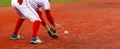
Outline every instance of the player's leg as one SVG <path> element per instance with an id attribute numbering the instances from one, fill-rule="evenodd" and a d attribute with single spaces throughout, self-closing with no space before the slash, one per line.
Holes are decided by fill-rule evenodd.
<path id="1" fill-rule="evenodd" d="M 20 17 L 18 18 L 16 23 L 12 36 L 11 34 L 11 38 L 12 40 L 17 39 L 22 39 L 23 37 L 18 35 L 18 32 L 25 19 L 24 15 L 19 11 L 19 8 L 18 10 L 15 6 L 14 8 L 17 12 Z"/>
<path id="2" fill-rule="evenodd" d="M 18 32 L 21 26 L 25 19 L 21 19 L 20 16 L 17 21 L 12 35 L 11 34 L 11 39 L 21 39 L 22 37 L 18 35 Z M 19 36 L 19 37 L 18 38 L 18 36 Z"/>
<path id="3" fill-rule="evenodd" d="M 39 20 L 35 20 L 33 23 L 32 30 L 32 37 L 30 42 L 33 44 L 37 44 L 41 43 L 40 44 L 44 42 L 38 38 L 37 37 L 37 33 L 39 29 L 40 25 L 40 21 Z"/>
<path id="4" fill-rule="evenodd" d="M 33 22 L 33 24 L 32 28 L 33 26 L 32 30 L 32 34 L 31 43 L 36 43 L 34 44 L 41 43 L 43 42 L 35 36 L 37 36 L 37 32 L 39 28 L 40 24 L 41 19 L 40 21 L 39 17 L 34 9 L 29 5 L 28 1 L 23 0 L 25 1 L 22 2 L 26 4 L 20 4 L 16 1 L 18 0 L 14 0 L 13 2 L 12 0 L 12 7 L 15 7 L 16 11 L 18 11 L 19 16 L 20 15 L 23 14 L 25 18 L 27 18 Z M 20 21 L 23 19 L 19 19 L 18 22 L 20 22 L 16 25 L 17 27 L 15 28 L 17 28 L 14 32 L 14 34 L 17 34 L 16 31 L 17 33 L 19 29 L 23 22 L 24 21 Z M 19 14 L 19 12 L 20 12 L 20 13 Z"/>
<path id="5" fill-rule="evenodd" d="M 30 6 L 28 2 L 27 5 L 22 6 L 18 9 L 20 9 L 21 12 L 22 10 L 23 15 L 30 20 L 31 20 L 32 24 L 33 22 L 32 29 L 32 34 L 31 41 L 29 41 L 33 44 L 39 44 L 44 42 L 38 38 L 37 37 L 37 33 L 39 29 L 41 20 L 39 17 L 39 16 L 35 10 L 31 7 L 31 4 Z M 22 8 L 24 9 L 21 9 Z"/>
<path id="6" fill-rule="evenodd" d="M 40 21 L 38 20 L 37 20 L 33 22 L 33 24 L 32 28 L 33 26 L 32 31 L 32 38 L 36 38 L 38 30 L 40 25 Z"/>
<path id="7" fill-rule="evenodd" d="M 14 30 L 13 35 L 17 35 L 17 34 L 19 30 L 19 29 L 23 23 L 25 19 L 23 19 L 19 17 L 16 23 Z"/>
<path id="8" fill-rule="evenodd" d="M 17 39 L 22 39 L 22 36 L 20 36 L 19 37 L 18 32 L 25 19 L 21 19 L 20 16 L 17 21 L 12 35 L 11 34 L 11 39 L 14 39 L 12 40 Z"/>

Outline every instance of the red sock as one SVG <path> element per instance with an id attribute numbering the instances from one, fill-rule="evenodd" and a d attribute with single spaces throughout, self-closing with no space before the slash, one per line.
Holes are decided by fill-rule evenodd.
<path id="1" fill-rule="evenodd" d="M 32 33 L 32 38 L 36 38 L 38 29 L 39 29 L 40 23 L 41 22 L 37 20 L 33 22 L 33 26 Z"/>
<path id="2" fill-rule="evenodd" d="M 17 23 L 16 21 L 16 25 L 14 29 L 13 35 L 17 35 L 18 31 L 25 19 L 18 18 Z"/>
<path id="3" fill-rule="evenodd" d="M 54 21 L 52 16 L 50 12 L 50 10 L 45 10 L 48 21 L 53 25 L 54 25 Z"/>

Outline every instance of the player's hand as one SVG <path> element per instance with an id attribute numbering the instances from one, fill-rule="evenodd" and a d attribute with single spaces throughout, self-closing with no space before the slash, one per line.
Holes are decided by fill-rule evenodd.
<path id="1" fill-rule="evenodd" d="M 63 27 L 59 24 L 54 24 L 54 28 L 57 29 L 59 29 Z"/>

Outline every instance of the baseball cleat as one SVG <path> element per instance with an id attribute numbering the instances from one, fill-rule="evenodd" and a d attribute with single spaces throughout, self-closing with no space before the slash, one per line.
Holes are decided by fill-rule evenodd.
<path id="1" fill-rule="evenodd" d="M 23 37 L 19 35 L 11 35 L 10 39 L 13 40 L 18 40 L 23 39 Z"/>
<path id="2" fill-rule="evenodd" d="M 53 28 L 50 28 L 50 31 L 48 31 L 49 36 L 53 38 L 58 38 L 58 36 L 56 32 Z"/>
<path id="3" fill-rule="evenodd" d="M 32 43 L 30 44 L 43 44 L 44 42 L 38 38 L 32 38 L 30 42 Z"/>

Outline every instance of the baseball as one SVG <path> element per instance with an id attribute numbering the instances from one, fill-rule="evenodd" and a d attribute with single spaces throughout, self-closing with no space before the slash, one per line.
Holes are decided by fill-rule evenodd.
<path id="1" fill-rule="evenodd" d="M 68 34 L 69 33 L 66 29 L 64 32 L 64 34 Z"/>

